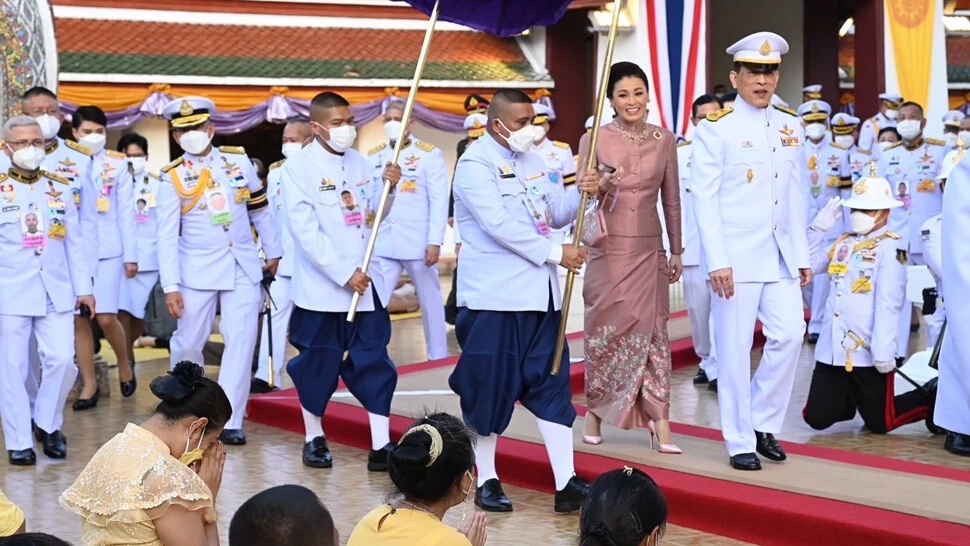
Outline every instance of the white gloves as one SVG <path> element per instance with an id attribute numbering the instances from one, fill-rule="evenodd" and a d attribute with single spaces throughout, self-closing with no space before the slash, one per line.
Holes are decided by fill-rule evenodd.
<path id="1" fill-rule="evenodd" d="M 843 216 L 841 197 L 835 196 L 821 209 L 813 221 L 812 226 L 814 229 L 823 233 L 829 231 Z"/>
<path id="2" fill-rule="evenodd" d="M 892 371 L 896 368 L 895 362 L 891 361 L 887 362 L 874 362 L 874 366 L 881 374 L 886 374 Z"/>

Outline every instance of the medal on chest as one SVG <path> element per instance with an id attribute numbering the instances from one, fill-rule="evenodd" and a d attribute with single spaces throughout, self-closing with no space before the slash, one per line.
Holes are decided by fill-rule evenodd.
<path id="1" fill-rule="evenodd" d="M 536 183 L 528 187 L 525 203 L 535 226 L 540 235 L 547 236 L 551 233 L 552 216 L 547 197 L 540 187 Z"/>

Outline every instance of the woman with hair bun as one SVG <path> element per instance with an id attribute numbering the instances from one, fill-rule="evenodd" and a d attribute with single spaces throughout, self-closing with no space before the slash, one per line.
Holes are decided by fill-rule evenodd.
<path id="1" fill-rule="evenodd" d="M 466 529 L 460 532 L 441 522 L 448 509 L 464 503 L 475 484 L 473 469 L 475 465 L 474 448 L 475 436 L 460 419 L 445 413 L 434 413 L 416 421 L 404 434 L 388 456 L 388 473 L 399 493 L 392 502 L 374 509 L 358 523 L 350 537 L 348 546 L 411 546 L 418 544 L 425 546 L 484 546 L 487 537 L 485 513 L 477 512 Z"/>
<path id="2" fill-rule="evenodd" d="M 153 380 L 149 388 L 161 401 L 149 419 L 140 425 L 129 424 L 97 452 L 73 484 L 59 497 L 60 506 L 82 517 L 82 546 L 139 545 L 164 546 L 215 546 L 219 544 L 215 504 L 221 481 L 227 453 L 218 438 L 233 412 L 228 397 L 216 382 L 204 377 L 204 368 L 194 363 L 182 360 L 166 375 Z"/>
<path id="3" fill-rule="evenodd" d="M 655 482 L 642 470 L 626 467 L 605 473 L 592 484 L 587 501 L 580 514 L 580 546 L 658 546 L 666 528 L 668 509 L 665 497 Z"/>

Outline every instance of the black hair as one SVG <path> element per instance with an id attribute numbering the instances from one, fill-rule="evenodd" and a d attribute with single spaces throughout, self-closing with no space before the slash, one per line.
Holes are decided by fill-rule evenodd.
<path id="1" fill-rule="evenodd" d="M 780 68 L 780 64 L 776 63 L 767 64 L 763 63 L 755 63 L 740 61 L 735 61 L 733 64 L 733 71 L 739 74 L 742 68 L 746 68 L 752 72 L 769 74 L 777 72 Z"/>
<path id="2" fill-rule="evenodd" d="M 645 473 L 638 469 L 625 468 L 611 471 L 602 475 L 591 485 L 587 500 L 580 517 L 580 546 L 639 546 L 658 526 L 660 537 L 664 534 L 668 513 L 667 503 L 658 485 Z"/>
<path id="3" fill-rule="evenodd" d="M 323 92 L 313 97 L 311 104 L 311 109 L 324 109 L 340 107 L 349 107 L 350 103 L 342 96 L 333 92 Z"/>
<path id="4" fill-rule="evenodd" d="M 433 413 L 415 421 L 409 430 L 426 425 L 433 427 L 441 437 L 441 452 L 436 458 L 432 457 L 432 434 L 426 431 L 418 430 L 405 435 L 398 444 L 393 447 L 388 457 L 388 471 L 391 480 L 399 491 L 407 498 L 432 504 L 443 499 L 475 464 L 474 448 L 476 437 L 461 419 L 446 413 Z"/>
<path id="5" fill-rule="evenodd" d="M 924 117 L 924 112 L 923 107 L 919 104 L 915 102 L 911 101 L 906 101 L 899 108 L 900 112 L 904 108 L 909 107 L 913 107 L 919 110 L 920 117 Z"/>
<path id="6" fill-rule="evenodd" d="M 723 106 L 721 102 L 714 96 L 709 94 L 705 94 L 700 96 L 693 102 L 692 107 L 692 117 L 696 118 L 697 116 L 698 109 L 702 106 L 713 103 L 717 104 L 719 107 Z"/>
<path id="7" fill-rule="evenodd" d="M 614 63 L 611 67 L 608 82 L 608 90 L 607 94 L 608 98 L 613 99 L 614 89 L 617 83 L 628 77 L 635 77 L 641 79 L 644 83 L 645 88 L 649 91 L 649 81 L 646 74 L 640 66 L 634 63 L 626 61 Z"/>
<path id="8" fill-rule="evenodd" d="M 290 484 L 270 488 L 255 495 L 242 504 L 232 517 L 229 530 L 229 546 L 258 546 L 262 545 L 285 546 L 336 546 L 334 540 L 334 522 L 330 513 L 313 491 L 300 485 Z"/>
<path id="9" fill-rule="evenodd" d="M 204 377 L 204 367 L 189 361 L 181 361 L 166 375 L 157 377 L 150 383 L 150 391 L 162 401 L 155 409 L 154 414 L 160 414 L 170 421 L 175 421 L 188 417 L 206 417 L 209 422 L 207 426 L 210 430 L 221 430 L 232 415 L 232 409 L 229 399 L 220 385 L 211 379 Z"/>
<path id="10" fill-rule="evenodd" d="M 72 114 L 72 124 L 73 128 L 78 129 L 83 122 L 86 121 L 92 122 L 107 128 L 107 119 L 103 110 L 96 106 L 81 106 Z"/>
<path id="11" fill-rule="evenodd" d="M 38 87 L 33 87 L 25 91 L 21 97 L 22 102 L 38 96 L 42 96 L 57 100 L 56 94 L 46 88 L 37 86 Z"/>
<path id="12" fill-rule="evenodd" d="M 0 537 L 0 545 L 5 546 L 71 546 L 71 544 L 55 536 L 43 533 L 26 533 L 4 537 Z"/>
<path id="13" fill-rule="evenodd" d="M 149 150 L 148 147 L 148 142 L 145 137 L 137 133 L 131 132 L 123 135 L 119 140 L 117 146 L 117 151 L 124 153 L 126 152 L 128 147 L 133 144 L 139 147 L 147 155 Z"/>
<path id="14" fill-rule="evenodd" d="M 959 126 L 948 125 L 944 125 L 943 130 L 944 134 L 950 133 L 951 134 L 959 134 L 960 130 L 961 130 Z"/>
<path id="15" fill-rule="evenodd" d="M 501 102 L 517 104 L 524 103 L 533 103 L 532 99 L 522 91 L 517 89 L 503 89 L 496 92 L 493 96 L 489 104 L 497 102 Z"/>
<path id="16" fill-rule="evenodd" d="M 147 205 L 147 201 L 143 198 L 138 198 L 135 204 L 142 203 Z"/>
<path id="17" fill-rule="evenodd" d="M 341 196 L 345 194 L 352 195 L 350 191 L 348 190 L 344 190 L 341 192 Z"/>
<path id="18" fill-rule="evenodd" d="M 727 103 L 736 101 L 738 95 L 736 91 L 731 91 L 726 93 L 721 97 L 720 101 L 722 106 Z"/>
<path id="19" fill-rule="evenodd" d="M 718 89 L 724 90 L 726 93 L 726 86 L 723 84 L 716 84 L 713 89 L 713 93 L 717 93 Z"/>
<path id="20" fill-rule="evenodd" d="M 895 135 L 897 139 L 901 141 L 902 139 L 901 135 L 898 132 L 895 127 L 883 127 L 879 132 L 877 136 L 876 140 L 885 133 L 891 133 Z"/>

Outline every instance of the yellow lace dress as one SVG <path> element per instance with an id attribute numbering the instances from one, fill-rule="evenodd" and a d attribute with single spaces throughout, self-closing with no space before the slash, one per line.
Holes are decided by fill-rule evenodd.
<path id="1" fill-rule="evenodd" d="M 95 546 L 134 545 L 139 546 L 163 546 L 155 530 L 154 522 L 174 503 L 192 511 L 201 510 L 203 519 L 206 523 L 216 521 L 211 492 L 201 478 L 191 469 L 172 457 L 166 444 L 153 434 L 134 424 L 128 424 L 124 431 L 107 442 L 94 456 L 76 480 L 60 497 L 59 503 L 63 508 L 82 516 L 82 546 Z"/>

